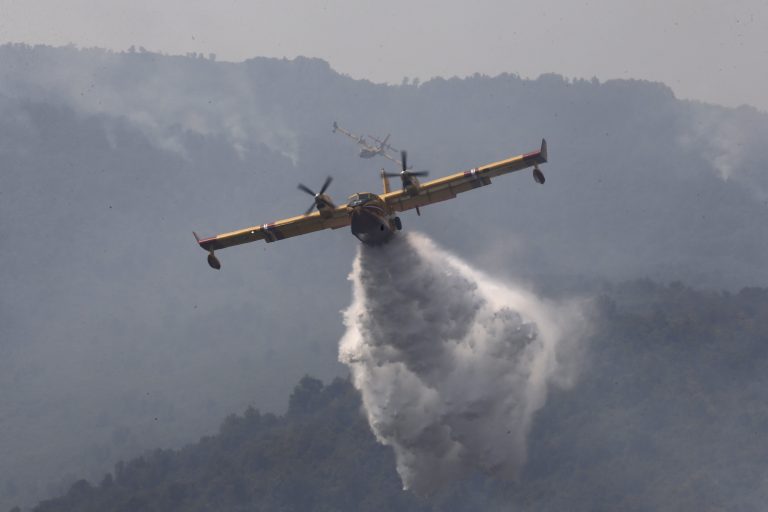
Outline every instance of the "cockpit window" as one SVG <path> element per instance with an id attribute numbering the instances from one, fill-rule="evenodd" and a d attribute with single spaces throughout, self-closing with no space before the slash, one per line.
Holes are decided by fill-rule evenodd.
<path id="1" fill-rule="evenodd" d="M 374 194 L 370 193 L 357 193 L 349 196 L 348 206 L 353 207 L 359 206 L 368 202 L 375 198 Z"/>

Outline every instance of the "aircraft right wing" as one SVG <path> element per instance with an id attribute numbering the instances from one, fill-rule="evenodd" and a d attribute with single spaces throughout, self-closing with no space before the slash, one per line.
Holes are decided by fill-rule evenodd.
<path id="1" fill-rule="evenodd" d="M 381 155 L 393 162 L 397 164 L 399 168 L 400 167 L 402 166 L 402 162 L 388 153 L 385 151 L 381 153 Z"/>
<path id="2" fill-rule="evenodd" d="M 403 211 L 450 199 L 454 198 L 457 194 L 483 186 L 491 184 L 491 178 L 532 167 L 535 167 L 534 177 L 539 183 L 543 183 L 543 176 L 536 166 L 547 161 L 547 143 L 543 139 L 540 150 L 524 154 L 433 180 L 420 184 L 418 194 L 412 195 L 405 190 L 401 189 L 384 194 L 380 197 L 395 211 Z"/>
<path id="3" fill-rule="evenodd" d="M 377 143 L 384 149 L 387 149 L 396 152 L 401 151 L 397 149 L 390 144 L 388 143 L 389 135 L 383 140 L 369 134 L 368 137 L 375 141 Z"/>

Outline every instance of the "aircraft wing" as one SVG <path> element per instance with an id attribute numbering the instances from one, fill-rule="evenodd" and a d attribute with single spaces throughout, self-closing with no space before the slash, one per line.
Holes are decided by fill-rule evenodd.
<path id="1" fill-rule="evenodd" d="M 402 162 L 398 159 L 392 156 L 388 153 L 385 151 L 381 153 L 381 155 L 398 165 L 398 167 L 402 166 Z"/>
<path id="2" fill-rule="evenodd" d="M 398 152 L 401 151 L 397 149 L 387 142 L 387 139 L 383 140 L 379 139 L 379 138 L 369 134 L 368 137 L 375 141 L 377 143 L 384 149 L 392 150 L 393 151 Z"/>
<path id="3" fill-rule="evenodd" d="M 337 131 L 350 138 L 358 143 L 364 143 L 362 137 L 354 134 L 354 133 L 348 131 L 340 126 L 334 120 L 333 127 L 333 133 L 337 132 Z"/>
<path id="4" fill-rule="evenodd" d="M 268 243 L 325 229 L 335 229 L 350 225 L 350 218 L 346 210 L 346 204 L 334 208 L 331 216 L 326 218 L 316 211 L 310 214 L 293 217 L 266 224 L 217 235 L 213 237 L 202 239 L 196 237 L 199 245 L 207 251 L 211 251 L 260 240 L 264 240 Z"/>
<path id="5" fill-rule="evenodd" d="M 531 167 L 547 161 L 547 150 L 546 141 L 542 139 L 542 144 L 539 150 L 492 163 L 466 171 L 461 172 L 419 184 L 419 194 L 411 195 L 403 189 L 383 194 L 382 198 L 394 211 L 403 211 L 450 199 L 454 198 L 457 194 L 490 184 L 492 178 Z"/>

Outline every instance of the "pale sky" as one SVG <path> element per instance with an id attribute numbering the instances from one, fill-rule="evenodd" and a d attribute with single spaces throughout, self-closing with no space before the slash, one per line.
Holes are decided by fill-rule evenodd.
<path id="1" fill-rule="evenodd" d="M 595 0 L 584 1 L 552 0 L 521 1 L 481 0 L 475 2 L 399 0 L 280 0 L 0 0 L 0 43 L 17 42 L 103 47 L 122 51 L 133 45 L 168 54 L 215 53 L 219 60 L 238 61 L 257 56 L 293 58 L 298 55 L 324 58 L 338 72 L 379 82 L 399 83 L 403 77 L 464 76 L 477 72 L 490 75 L 509 72 L 532 78 L 550 71 L 572 78 L 639 78 L 667 83 L 679 98 L 694 99 L 731 106 L 749 104 L 768 112 L 768 0 L 651 0 L 641 1 Z"/>

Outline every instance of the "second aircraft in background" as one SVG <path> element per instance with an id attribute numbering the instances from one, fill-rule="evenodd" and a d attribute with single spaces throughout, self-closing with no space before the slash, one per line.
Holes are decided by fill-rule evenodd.
<path id="1" fill-rule="evenodd" d="M 340 133 L 355 141 L 360 147 L 359 156 L 362 158 L 372 158 L 378 155 L 382 156 L 400 165 L 402 164 L 396 157 L 391 155 L 388 151 L 392 151 L 396 154 L 398 150 L 388 143 L 390 135 L 388 134 L 383 140 L 371 135 L 357 135 L 341 127 L 334 120 L 333 125 L 333 133 Z"/>

